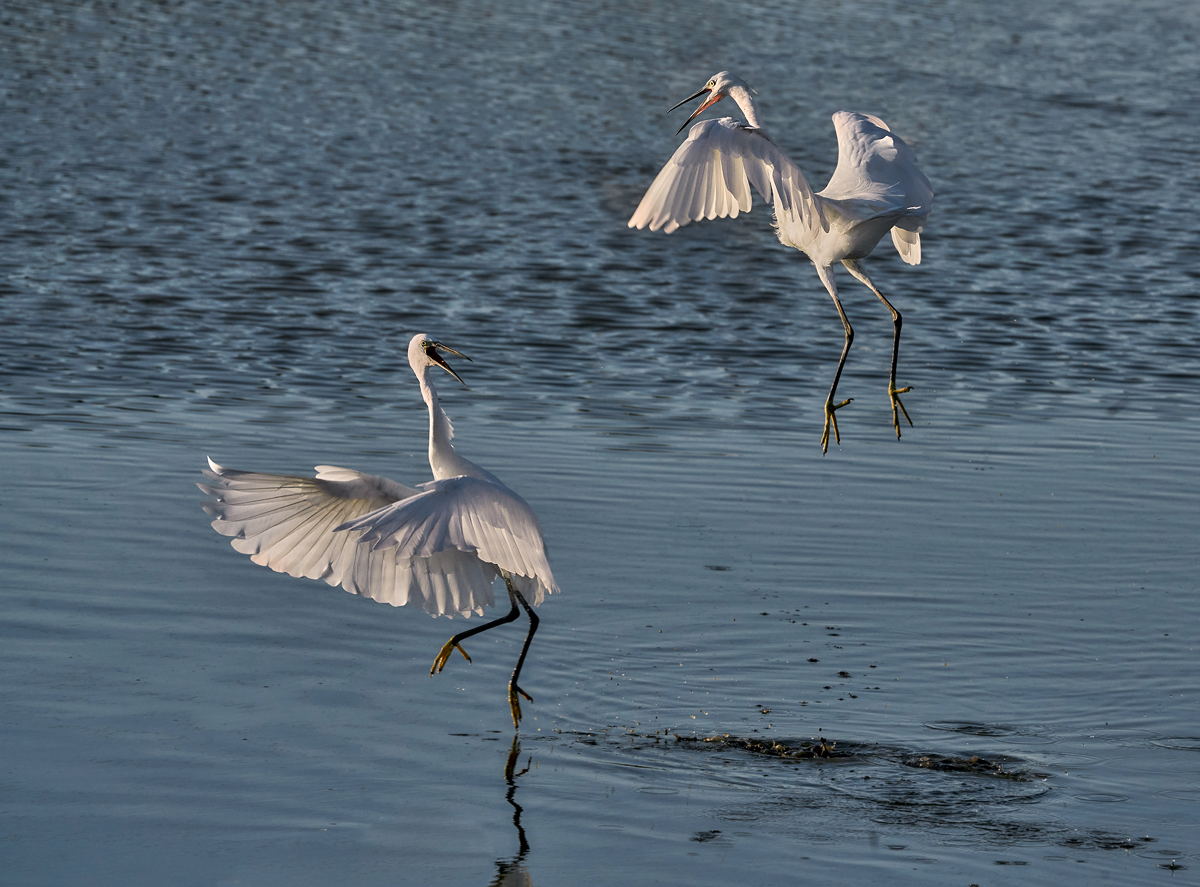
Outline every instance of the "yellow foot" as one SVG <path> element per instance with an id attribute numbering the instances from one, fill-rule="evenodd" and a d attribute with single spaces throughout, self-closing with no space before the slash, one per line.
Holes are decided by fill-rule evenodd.
<path id="1" fill-rule="evenodd" d="M 831 424 L 833 430 L 836 442 L 840 445 L 840 436 L 837 425 L 835 411 L 851 403 L 853 399 L 847 399 L 838 404 L 834 405 L 831 400 L 827 398 L 825 405 L 825 418 L 823 434 L 821 443 L 823 455 L 827 452 L 829 435 Z"/>
<path id="2" fill-rule="evenodd" d="M 533 702 L 533 698 L 520 688 L 514 683 L 510 683 L 509 688 L 509 701 L 514 724 L 514 727 L 519 727 L 519 723 L 522 716 L 518 694 L 524 697 L 528 702 Z"/>
<path id="3" fill-rule="evenodd" d="M 430 677 L 439 672 L 443 669 L 454 649 L 458 650 L 466 660 L 470 663 L 471 659 L 464 649 L 451 638 L 441 649 L 434 662 L 430 672 Z"/>
<path id="4" fill-rule="evenodd" d="M 897 406 L 912 428 L 913 424 L 903 404 L 898 395 L 913 390 L 911 386 L 900 389 L 896 389 L 893 384 L 889 384 L 889 396 L 891 401 L 893 417 L 893 422 L 898 440 L 901 436 L 900 429 L 898 422 Z"/>

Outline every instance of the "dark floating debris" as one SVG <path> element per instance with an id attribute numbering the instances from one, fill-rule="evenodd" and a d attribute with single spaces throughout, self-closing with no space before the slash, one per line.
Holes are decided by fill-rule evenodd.
<path id="1" fill-rule="evenodd" d="M 706 743 L 715 744 L 725 747 L 742 749 L 758 754 L 763 754 L 783 758 L 819 758 L 852 757 L 852 752 L 835 752 L 836 742 L 828 742 L 824 737 L 802 742 L 797 746 L 788 745 L 777 741 L 739 737 L 726 734 L 708 737 L 691 737 L 674 734 L 678 742 Z"/>
<path id="2" fill-rule="evenodd" d="M 737 748 L 756 754 L 789 759 L 862 759 L 869 751 L 857 743 L 837 749 L 837 742 L 823 737 L 791 743 L 772 739 L 761 739 L 724 734 L 703 737 L 674 734 L 676 741 L 687 743 L 704 743 L 725 748 Z M 1048 778 L 1050 774 L 1034 773 L 1012 768 L 1019 760 L 990 760 L 977 756 L 966 757 L 932 754 L 916 754 L 898 755 L 873 746 L 868 754 L 875 758 L 889 758 L 909 767 L 944 772 L 970 773 L 1017 782 L 1027 782 Z"/>
<path id="3" fill-rule="evenodd" d="M 1004 804 L 1034 800 L 1051 790 L 1045 784 L 1054 774 L 1033 771 L 1021 758 L 999 755 L 992 758 L 924 753 L 862 741 L 837 741 L 821 736 L 807 740 L 740 737 L 732 734 L 682 735 L 669 728 L 645 733 L 622 727 L 622 732 L 553 730 L 577 743 L 591 746 L 615 740 L 642 748 L 680 746 L 691 752 L 706 746 L 716 752 L 735 749 L 780 760 L 788 769 L 804 769 L 787 765 L 808 760 L 818 767 L 835 767 L 829 782 L 849 809 L 859 810 L 869 804 L 871 822 L 918 828 L 944 824 L 947 813 L 961 808 L 975 810 L 980 803 Z M 1044 826 L 1002 817 L 984 822 L 967 817 L 986 843 L 1010 847 L 1017 843 L 1046 843 L 1076 850 L 1129 851 L 1145 848 L 1157 839 L 1098 830 L 1081 830 L 1053 824 Z M 889 765 L 949 774 L 971 774 L 986 781 L 958 778 L 924 780 L 898 775 Z M 1186 869 L 1172 850 L 1154 852 L 1160 868 L 1174 871 Z M 991 725 L 956 723 L 933 727 L 983 735 L 991 735 Z M 729 835 L 713 830 L 695 833 L 692 841 L 725 843 L 733 841 Z M 765 760 L 750 767 L 766 776 Z M 1000 860 L 996 864 L 1019 865 L 1019 860 Z M 858 772 L 859 764 L 872 769 L 870 773 Z"/>

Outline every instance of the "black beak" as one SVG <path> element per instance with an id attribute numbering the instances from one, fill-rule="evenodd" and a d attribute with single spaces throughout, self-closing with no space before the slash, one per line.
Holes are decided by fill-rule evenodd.
<path id="1" fill-rule="evenodd" d="M 706 87 L 701 89 L 694 94 L 684 99 L 668 110 L 668 113 L 697 98 L 709 92 L 710 88 Z M 681 126 L 677 132 L 677 136 L 688 124 L 706 105 L 702 105 L 700 109 L 693 113 Z"/>
<path id="2" fill-rule="evenodd" d="M 710 91 L 709 87 L 704 87 L 692 95 L 684 99 L 668 110 L 668 114 L 672 111 Z"/>
<path id="3" fill-rule="evenodd" d="M 436 349 L 441 349 L 447 352 L 452 353 L 471 361 L 471 358 L 460 352 L 441 343 L 429 341 L 425 345 L 425 352 L 435 363 L 444 369 L 449 373 L 466 388 L 468 387 L 444 358 L 440 355 Z"/>

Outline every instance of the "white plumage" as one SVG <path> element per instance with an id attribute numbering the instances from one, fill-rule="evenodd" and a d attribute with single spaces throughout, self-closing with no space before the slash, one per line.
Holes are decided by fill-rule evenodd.
<path id="1" fill-rule="evenodd" d="M 845 329 L 845 343 L 826 403 L 822 449 L 827 450 L 830 425 L 840 443 L 835 411 L 851 401 L 832 402 L 854 334 L 838 297 L 831 266 L 839 261 L 884 302 L 893 316 L 894 338 L 889 388 L 895 432 L 900 437 L 897 407 L 908 417 L 898 395 L 911 389 L 894 387 L 902 317 L 863 273 L 860 262 L 890 230 L 895 247 L 906 264 L 917 264 L 921 261 L 920 233 L 932 208 L 933 192 L 910 147 L 877 116 L 841 110 L 832 116 L 839 143 L 838 166 L 825 189 L 815 194 L 797 165 L 771 140 L 760 125 L 749 87 L 730 72 L 720 72 L 695 94 L 674 107 L 710 94 L 683 125 L 727 95 L 735 101 L 746 117 L 746 124 L 729 117 L 699 122 L 655 178 L 627 225 L 671 233 L 692 221 L 736 216 L 752 209 L 751 185 L 772 205 L 779 241 L 808 255 L 837 308 Z"/>
<path id="2" fill-rule="evenodd" d="M 692 221 L 737 216 L 752 209 L 751 185 L 785 217 L 795 217 L 800 224 L 818 224 L 827 229 L 810 186 L 799 169 L 765 133 L 727 117 L 702 121 L 693 126 L 687 138 L 655 178 L 629 222 L 629 226 L 671 233 Z"/>
<path id="3" fill-rule="evenodd" d="M 435 616 L 480 614 L 495 602 L 492 588 L 497 575 L 505 580 L 512 608 L 508 616 L 455 636 L 441 650 L 430 673 L 440 671 L 451 651 L 466 637 L 517 618 L 519 601 L 530 617 L 530 629 L 509 686 L 514 724 L 520 719 L 516 680 L 538 621 L 530 606 L 538 606 L 547 594 L 559 591 L 548 562 L 541 527 L 529 504 L 489 472 L 456 454 L 450 442 L 454 432 L 429 376 L 435 365 L 458 377 L 437 350 L 456 352 L 420 333 L 409 342 L 408 356 L 429 411 L 429 459 L 434 479 L 415 489 L 385 478 L 333 466 L 317 466 L 315 478 L 236 471 L 209 460 L 208 483 L 197 484 L 212 500 L 202 504 L 216 530 L 256 563 L 293 576 L 317 579 L 393 606 L 412 604 Z"/>
<path id="4" fill-rule="evenodd" d="M 501 484 L 464 475 L 421 484 L 425 491 L 356 519 L 346 521 L 340 529 L 360 532 L 356 546 L 375 552 L 388 552 L 396 560 L 420 562 L 456 553 L 477 561 L 486 580 L 487 605 L 491 603 L 490 588 L 500 568 L 510 573 L 534 606 L 540 605 L 545 594 L 557 591 L 542 542 L 541 529 L 531 508 L 522 498 Z M 436 615 L 464 611 L 442 609 Z"/>

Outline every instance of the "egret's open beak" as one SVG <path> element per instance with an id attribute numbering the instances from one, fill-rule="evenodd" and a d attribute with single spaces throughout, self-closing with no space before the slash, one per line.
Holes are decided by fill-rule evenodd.
<path id="1" fill-rule="evenodd" d="M 436 349 L 441 349 L 447 352 L 452 353 L 471 361 L 471 358 L 462 353 L 439 342 L 427 342 L 425 346 L 425 353 L 438 365 L 448 372 L 466 388 L 467 387 L 465 383 L 438 352 Z"/>
<path id="2" fill-rule="evenodd" d="M 688 117 L 677 131 L 677 135 L 684 128 L 697 116 L 706 109 L 718 101 L 723 98 L 723 94 L 717 93 L 712 95 L 705 101 Z M 700 90 L 696 93 L 683 100 L 668 110 L 667 114 L 692 100 L 712 91 L 707 87 Z"/>

